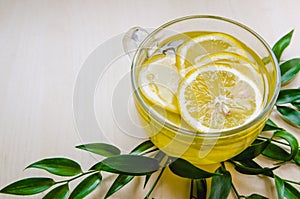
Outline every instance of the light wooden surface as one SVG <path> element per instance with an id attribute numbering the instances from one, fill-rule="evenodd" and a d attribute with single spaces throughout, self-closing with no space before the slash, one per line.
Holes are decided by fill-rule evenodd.
<path id="1" fill-rule="evenodd" d="M 183 16 L 195 14 L 213 14 L 230 18 L 238 21 L 252 28 L 258 33 L 271 45 L 280 37 L 294 28 L 295 30 L 291 46 L 284 53 L 284 58 L 300 57 L 300 14 L 299 10 L 300 4 L 298 0 L 285 1 L 281 0 L 265 1 L 254 0 L 250 1 L 228 0 L 219 1 L 215 0 L 191 0 L 187 1 L 173 0 L 155 0 L 151 1 L 139 0 L 113 0 L 109 1 L 99 0 L 61 0 L 0 0 L 0 133 L 0 188 L 18 179 L 35 175 L 49 175 L 44 172 L 33 170 L 22 171 L 29 164 L 40 159 L 48 157 L 69 157 L 81 163 L 83 168 L 87 169 L 95 162 L 94 158 L 87 153 L 76 150 L 74 146 L 82 143 L 84 133 L 78 131 L 74 117 L 73 103 L 73 94 L 78 75 L 85 62 L 92 52 L 100 45 L 132 27 L 137 25 L 154 28 L 170 20 Z M 188 198 L 189 188 L 189 182 L 173 175 L 165 174 L 151 197 L 158 199 L 179 199 Z M 260 193 L 271 198 L 276 198 L 275 190 L 273 181 L 265 178 L 244 176 L 235 173 L 233 179 L 240 192 L 246 195 L 253 192 Z M 134 183 L 110 198 L 143 198 L 147 190 L 142 189 L 142 179 L 137 179 Z M 300 177 L 300 168 L 288 164 L 277 174 L 299 181 Z M 102 183 L 101 187 L 88 198 L 102 198 L 111 183 L 112 177 L 108 176 Z M 282 120 L 273 114 L 274 120 L 285 126 L 289 130 L 300 135 L 300 130 L 285 124 Z M 127 149 L 134 147 L 131 141 L 123 140 L 118 142 L 122 147 Z M 299 75 L 289 87 L 300 87 Z M 24 198 L 5 195 L 0 195 L 0 199 L 13 198 Z M 43 194 L 36 196 L 31 196 L 26 198 L 41 198 Z"/>

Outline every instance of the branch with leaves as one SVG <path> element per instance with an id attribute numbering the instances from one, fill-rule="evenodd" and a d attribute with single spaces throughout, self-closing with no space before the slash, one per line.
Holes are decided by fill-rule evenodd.
<path id="1" fill-rule="evenodd" d="M 279 199 L 287 198 L 292 199 L 300 198 L 300 193 L 294 185 L 300 185 L 299 182 L 289 180 L 274 174 L 274 171 L 278 169 L 286 163 L 290 163 L 300 166 L 300 151 L 298 141 L 295 136 L 277 125 L 269 119 L 265 125 L 263 131 L 272 132 L 272 136 L 266 137 L 261 135 L 246 149 L 238 155 L 226 161 L 221 163 L 219 168 L 214 172 L 207 172 L 197 167 L 183 159 L 168 156 L 153 145 L 151 141 L 147 140 L 136 147 L 128 154 L 121 154 L 121 151 L 115 146 L 103 143 L 94 143 L 76 146 L 76 148 L 96 154 L 104 157 L 104 159 L 96 163 L 87 171 L 82 171 L 81 166 L 73 160 L 66 158 L 49 158 L 38 161 L 26 167 L 26 169 L 33 168 L 45 170 L 51 174 L 68 178 L 65 180 L 55 181 L 54 179 L 43 177 L 35 177 L 23 179 L 8 185 L 0 190 L 0 193 L 18 195 L 32 195 L 48 191 L 42 199 L 73 199 L 84 198 L 101 185 L 103 172 L 106 172 L 118 175 L 107 192 L 104 198 L 108 198 L 129 183 L 136 177 L 144 176 L 144 189 L 155 172 L 159 172 L 148 192 L 144 198 L 149 199 L 159 180 L 167 167 L 176 175 L 191 180 L 190 199 L 226 199 L 232 189 L 237 199 L 266 199 L 266 197 L 256 193 L 247 196 L 240 194 L 232 181 L 231 173 L 226 169 L 226 165 L 232 164 L 237 172 L 247 175 L 262 175 L 267 177 L 273 179 Z M 276 104 L 276 108 L 279 114 L 286 120 L 295 126 L 300 127 L 300 88 L 282 89 L 279 94 Z M 280 64 L 282 83 L 285 84 L 295 78 L 300 69 L 300 58 L 296 58 L 283 62 L 279 61 L 283 52 L 290 43 L 294 31 L 292 31 L 283 37 L 274 45 L 273 50 Z M 274 162 L 273 167 L 263 167 L 256 162 L 256 157 L 263 156 L 268 158 Z M 69 184 L 78 179 L 82 179 L 73 190 L 70 190 Z M 211 190 L 208 194 L 206 180 L 211 177 Z"/>

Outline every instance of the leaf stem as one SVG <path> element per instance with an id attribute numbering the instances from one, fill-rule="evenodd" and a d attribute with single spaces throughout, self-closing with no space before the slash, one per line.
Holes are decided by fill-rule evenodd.
<path id="1" fill-rule="evenodd" d="M 224 162 L 221 162 L 222 167 L 225 169 L 226 169 L 225 164 Z"/>
<path id="2" fill-rule="evenodd" d="M 269 140 L 275 142 L 286 146 L 290 146 L 290 145 L 284 142 L 281 142 L 281 141 L 270 138 L 269 138 L 262 136 L 258 136 L 258 138 Z M 299 148 L 300 150 L 300 147 Z"/>
<path id="3" fill-rule="evenodd" d="M 241 197 L 243 196 L 240 196 L 236 188 L 232 182 L 231 184 L 232 188 L 236 197 L 239 199 L 243 198 Z"/>
<path id="4" fill-rule="evenodd" d="M 198 196 L 194 196 L 194 189 L 195 185 L 194 187 L 195 181 L 195 179 L 191 179 L 190 194 L 190 195 L 189 199 L 198 199 Z M 197 190 L 197 187 L 196 188 Z"/>
<path id="5" fill-rule="evenodd" d="M 78 175 L 70 179 L 59 181 L 55 182 L 55 184 L 67 183 L 66 182 L 68 183 L 81 177 L 88 174 L 93 173 L 100 172 L 98 171 L 90 170 L 92 171 L 85 172 Z"/>
<path id="6" fill-rule="evenodd" d="M 193 193 L 194 185 L 194 181 L 195 180 L 191 179 L 190 192 L 190 197 L 188 198 L 193 199 L 194 198 Z"/>
<path id="7" fill-rule="evenodd" d="M 151 194 L 156 186 L 164 171 L 166 167 L 163 167 L 157 178 L 152 186 L 145 197 L 145 199 L 148 199 Z"/>

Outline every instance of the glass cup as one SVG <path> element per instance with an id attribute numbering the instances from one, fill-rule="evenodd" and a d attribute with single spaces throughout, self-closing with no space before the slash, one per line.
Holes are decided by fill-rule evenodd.
<path id="1" fill-rule="evenodd" d="M 145 130 L 150 140 L 161 150 L 170 156 L 182 158 L 196 165 L 206 165 L 218 163 L 229 159 L 237 155 L 249 146 L 257 137 L 262 130 L 273 108 L 280 89 L 280 70 L 276 58 L 268 44 L 256 33 L 252 30 L 244 25 L 229 19 L 216 16 L 197 15 L 176 19 L 165 24 L 156 29 L 149 34 L 144 29 L 137 27 L 133 28 L 125 35 L 124 40 L 125 51 L 129 52 L 134 45 L 138 46 L 134 53 L 131 69 L 131 80 L 134 93 L 135 104 Z M 209 132 L 198 132 L 188 127 L 185 122 L 178 114 L 173 113 L 158 106 L 157 104 L 149 102 L 143 95 L 138 80 L 139 72 L 145 61 L 150 57 L 158 53 L 172 54 L 182 43 L 181 41 L 173 42 L 163 46 L 160 44 L 172 36 L 192 31 L 215 32 L 221 32 L 232 36 L 241 41 L 255 53 L 260 64 L 258 65 L 261 77 L 254 77 L 257 85 L 262 89 L 262 107 L 259 113 L 250 122 L 229 130 L 224 130 Z"/>

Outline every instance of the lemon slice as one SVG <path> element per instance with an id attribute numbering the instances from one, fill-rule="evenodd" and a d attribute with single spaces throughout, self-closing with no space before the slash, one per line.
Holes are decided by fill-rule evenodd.
<path id="1" fill-rule="evenodd" d="M 249 122 L 259 114 L 262 104 L 262 94 L 256 84 L 246 76 L 235 69 L 221 64 L 210 64 L 205 67 L 199 68 L 192 71 L 183 79 L 179 86 L 178 96 L 179 102 L 179 108 L 182 118 L 195 129 L 200 132 L 217 132 L 229 130 L 245 124 Z"/>
<path id="2" fill-rule="evenodd" d="M 176 95 L 178 89 L 178 85 L 180 78 L 177 68 L 175 64 L 175 59 L 176 61 L 175 55 L 167 55 L 159 54 L 161 55 L 156 55 L 147 60 L 140 69 L 138 77 L 138 83 L 143 95 L 152 103 L 157 105 L 165 109 L 178 114 L 178 104 L 177 100 Z"/>
<path id="3" fill-rule="evenodd" d="M 202 67 L 208 64 L 214 63 L 226 65 L 237 70 L 241 73 L 248 77 L 248 79 L 250 79 L 255 82 L 255 84 L 260 88 L 264 87 L 263 86 L 263 79 L 262 74 L 257 62 L 250 61 L 248 58 L 235 53 L 229 52 L 220 52 L 222 53 L 217 53 L 208 55 L 203 57 L 197 61 L 197 64 L 192 68 L 197 68 Z"/>
<path id="4" fill-rule="evenodd" d="M 193 68 L 197 68 L 207 64 L 214 63 L 224 64 L 229 65 L 234 68 L 235 68 L 244 74 L 249 75 L 249 73 L 256 75 L 259 73 L 259 69 L 257 63 L 255 62 L 250 61 L 248 58 L 235 53 L 229 52 L 223 52 L 219 53 L 211 54 L 200 58 L 197 62 Z M 252 79 L 254 78 L 249 78 Z"/>
<path id="5" fill-rule="evenodd" d="M 242 55 L 246 55 L 246 53 L 239 41 L 234 38 L 233 37 L 223 33 L 209 33 L 196 37 L 192 38 L 184 43 L 178 48 L 176 60 L 180 75 L 184 77 L 198 61 L 202 57 L 206 55 L 211 54 L 223 52 L 231 52 Z"/>
<path id="6" fill-rule="evenodd" d="M 201 65 L 211 63 L 213 62 L 218 63 L 229 63 L 227 62 L 234 63 L 249 64 L 253 66 L 251 67 L 257 68 L 253 62 L 248 59 L 248 58 L 243 56 L 236 53 L 230 52 L 219 52 L 221 53 L 216 53 L 207 55 L 200 58 L 196 60 L 197 65 Z"/>

